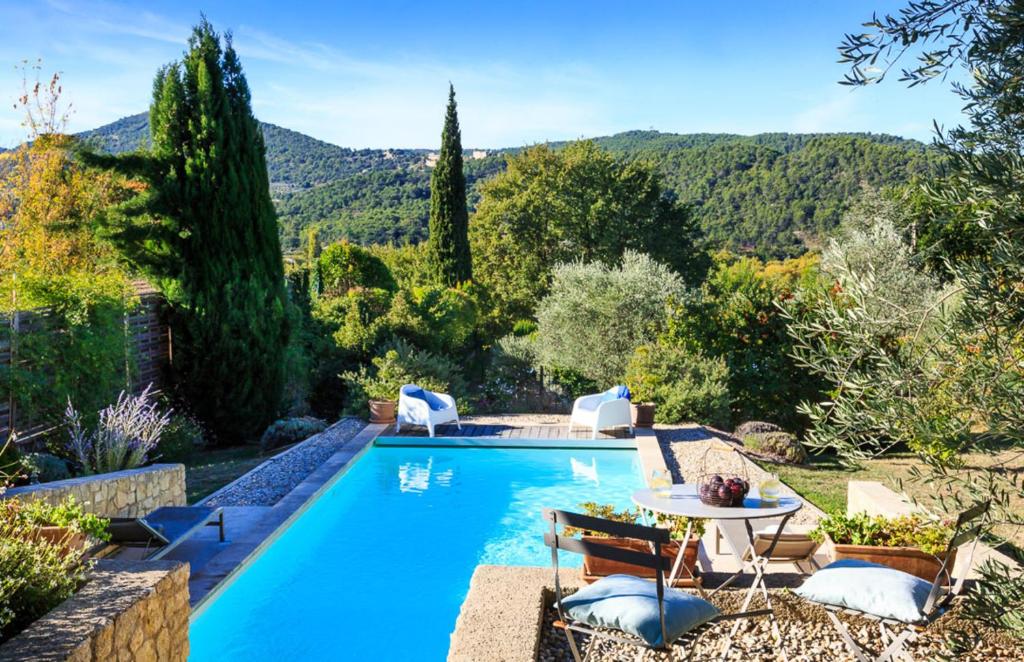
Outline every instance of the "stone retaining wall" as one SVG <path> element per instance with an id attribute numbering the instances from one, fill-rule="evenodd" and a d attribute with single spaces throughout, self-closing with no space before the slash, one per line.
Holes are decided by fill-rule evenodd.
<path id="1" fill-rule="evenodd" d="M 188 596 L 188 564 L 171 561 L 143 562 L 100 561 L 86 584 L 71 598 L 0 647 L 0 662 L 27 660 L 46 662 L 97 662 L 113 660 L 133 662 L 164 661 L 187 661 L 189 651 L 188 630 L 190 610 Z"/>
<path id="2" fill-rule="evenodd" d="M 79 502 L 84 504 L 87 511 L 105 517 L 141 517 L 161 506 L 186 506 L 185 467 L 181 464 L 157 464 L 141 468 L 8 489 L 2 498 L 18 497 L 32 500 L 41 499 L 54 504 L 71 494 Z"/>

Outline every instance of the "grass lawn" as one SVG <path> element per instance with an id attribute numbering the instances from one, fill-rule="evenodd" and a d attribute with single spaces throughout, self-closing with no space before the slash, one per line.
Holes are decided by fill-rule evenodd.
<path id="1" fill-rule="evenodd" d="M 203 451 L 186 463 L 186 482 L 188 503 L 194 503 L 262 463 L 267 458 L 261 455 L 258 447 L 254 445 L 246 445 L 233 447 Z"/>

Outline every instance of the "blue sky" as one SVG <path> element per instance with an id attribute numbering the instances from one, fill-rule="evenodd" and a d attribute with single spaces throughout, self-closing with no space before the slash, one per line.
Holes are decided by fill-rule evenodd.
<path id="1" fill-rule="evenodd" d="M 800 0 L 715 2 L 389 2 L 109 2 L 54 0 L 0 2 L 0 147 L 19 143 L 24 133 L 11 104 L 21 88 L 16 63 L 42 57 L 45 72 L 63 71 L 66 97 L 74 106 L 70 130 L 91 128 L 146 109 L 155 68 L 181 55 L 191 25 L 203 10 L 218 30 L 232 30 L 251 86 L 257 117 L 347 147 L 437 147 L 449 79 L 456 85 L 465 147 L 499 147 L 649 128 L 672 132 L 873 131 L 931 140 L 933 118 L 947 126 L 961 121 L 959 100 L 942 84 L 908 90 L 894 79 L 881 86 L 856 91 L 836 84 L 844 72 L 834 49 L 844 32 L 855 30 L 871 12 L 897 8 L 904 3 L 870 0 L 864 3 Z"/>

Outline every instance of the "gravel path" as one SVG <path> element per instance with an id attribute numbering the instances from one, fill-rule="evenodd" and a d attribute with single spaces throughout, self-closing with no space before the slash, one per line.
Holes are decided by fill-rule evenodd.
<path id="1" fill-rule="evenodd" d="M 218 507 L 227 506 L 272 506 L 301 482 L 356 435 L 367 424 L 359 418 L 345 418 L 323 432 L 272 458 L 252 471 L 237 482 L 211 496 L 203 505 Z"/>
<path id="2" fill-rule="evenodd" d="M 784 590 L 772 590 L 772 598 L 775 614 L 789 658 L 792 662 L 808 662 L 815 661 L 844 662 L 854 659 L 829 621 L 824 609 L 804 602 L 796 596 Z M 781 659 L 767 617 L 742 622 L 727 659 L 748 662 L 774 662 Z M 910 647 L 914 660 L 940 659 L 945 653 L 946 634 L 969 627 L 955 608 L 930 626 Z M 954 658 L 961 661 L 1024 660 L 1024 647 L 1001 633 L 991 630 L 982 630 L 982 644 L 972 653 Z M 572 658 L 564 632 L 552 626 L 556 611 L 547 609 L 538 658 L 542 662 L 570 662 Z M 637 659 L 660 662 L 671 658 L 662 652 L 645 651 L 642 658 L 636 658 L 639 647 L 604 641 L 591 659 L 597 661 Z M 722 624 L 701 637 L 694 650 L 693 659 L 717 659 L 729 624 Z M 879 641 L 877 624 L 865 619 L 841 615 L 858 642 L 875 648 Z M 710 599 L 725 613 L 737 612 L 742 602 L 743 592 L 726 589 Z M 750 609 L 764 608 L 764 601 L 758 595 Z M 583 653 L 589 639 L 578 634 L 577 643 L 585 642 Z"/>
<path id="3" fill-rule="evenodd" d="M 702 473 L 730 474 L 746 477 L 754 487 L 769 476 L 768 472 L 731 449 L 727 451 L 716 439 L 729 438 L 725 434 L 706 427 L 657 427 L 656 433 L 668 466 L 673 473 L 675 482 L 696 482 Z M 791 523 L 808 524 L 816 523 L 824 514 L 819 508 L 805 501 L 805 506 L 792 517 Z M 797 495 L 792 489 L 784 485 L 783 492 L 790 495 Z"/>

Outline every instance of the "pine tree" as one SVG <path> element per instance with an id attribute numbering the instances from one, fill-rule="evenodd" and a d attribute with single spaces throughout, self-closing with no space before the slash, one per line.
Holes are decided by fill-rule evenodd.
<path id="1" fill-rule="evenodd" d="M 154 160 L 158 173 L 152 180 L 157 190 L 148 203 L 150 211 L 161 218 L 164 233 L 150 235 L 145 265 L 161 284 L 171 304 L 174 339 L 174 369 L 178 385 L 197 414 L 223 442 L 249 439 L 278 414 L 284 383 L 284 352 L 289 336 L 286 289 L 275 213 L 270 195 L 263 137 L 251 110 L 250 92 L 229 35 L 223 41 L 204 18 L 193 32 L 183 61 L 163 67 L 157 74 L 150 113 Z"/>
<path id="2" fill-rule="evenodd" d="M 444 285 L 453 286 L 472 279 L 471 257 L 468 236 L 468 216 L 461 139 L 457 113 L 454 88 L 450 85 L 449 97 L 439 156 L 431 177 L 431 200 L 429 224 L 428 252 L 437 280 Z"/>

